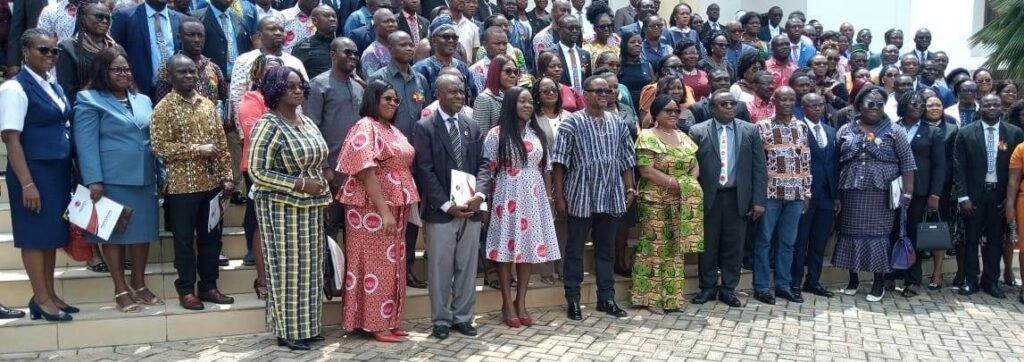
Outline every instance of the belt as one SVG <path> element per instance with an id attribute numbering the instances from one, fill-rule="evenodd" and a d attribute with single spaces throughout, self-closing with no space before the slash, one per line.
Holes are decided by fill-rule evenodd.
<path id="1" fill-rule="evenodd" d="M 717 191 L 722 192 L 732 192 L 736 191 L 736 187 L 727 187 L 729 188 L 723 187 L 721 187 L 717 189 Z"/>
<path id="2" fill-rule="evenodd" d="M 985 191 L 989 191 L 996 190 L 998 183 L 990 183 L 986 182 L 984 185 L 984 189 Z"/>

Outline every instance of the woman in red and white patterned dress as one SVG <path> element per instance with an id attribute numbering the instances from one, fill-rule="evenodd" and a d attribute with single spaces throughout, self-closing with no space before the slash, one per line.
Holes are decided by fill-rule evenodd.
<path id="1" fill-rule="evenodd" d="M 498 263 L 503 319 L 510 328 L 533 325 L 526 308 L 526 296 L 533 265 L 561 259 L 549 199 L 551 165 L 547 156 L 549 151 L 546 137 L 534 114 L 534 101 L 530 91 L 519 87 L 513 87 L 505 91 L 497 126 L 489 131 L 484 142 L 484 158 L 488 161 L 478 175 L 485 182 L 493 178 L 492 212 L 489 219 L 486 249 L 486 258 Z M 519 279 L 515 302 L 511 298 L 511 290 L 513 266 Z"/>
<path id="2" fill-rule="evenodd" d="M 420 201 L 411 172 L 414 156 L 414 149 L 403 134 L 394 126 L 392 121 L 400 101 L 395 90 L 387 83 L 377 80 L 367 85 L 360 109 L 361 118 L 349 132 L 340 153 L 337 171 L 350 176 L 336 197 L 345 206 L 346 214 L 345 243 L 346 269 L 341 327 L 349 331 L 360 329 L 370 333 L 378 342 L 399 342 L 409 333 L 399 327 L 405 299 L 405 227 L 410 209 L 409 205 Z"/>

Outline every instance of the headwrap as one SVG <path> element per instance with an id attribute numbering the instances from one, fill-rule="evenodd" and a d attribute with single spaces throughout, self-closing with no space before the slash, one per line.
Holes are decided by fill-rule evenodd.
<path id="1" fill-rule="evenodd" d="M 436 18 L 430 23 L 429 30 L 429 36 L 432 37 L 437 33 L 444 30 L 448 29 L 455 30 L 455 24 L 449 15 L 443 15 Z"/>

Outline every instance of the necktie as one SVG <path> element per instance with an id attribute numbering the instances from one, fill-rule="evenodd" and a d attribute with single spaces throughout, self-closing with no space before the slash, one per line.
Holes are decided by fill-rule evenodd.
<path id="1" fill-rule="evenodd" d="M 570 57 L 570 69 L 566 70 L 570 73 L 570 79 L 572 87 L 576 89 L 579 92 L 583 92 L 580 88 L 580 83 L 578 79 L 579 75 L 579 68 L 576 56 L 575 47 L 569 49 L 568 54 L 569 59 Z"/>
<path id="2" fill-rule="evenodd" d="M 987 174 L 994 174 L 996 169 L 996 141 L 998 137 L 995 132 L 996 127 L 992 126 L 987 126 L 986 129 L 988 133 L 988 136 L 986 141 L 987 145 L 986 147 L 987 151 Z"/>
<path id="3" fill-rule="evenodd" d="M 825 136 L 823 133 L 820 125 L 815 125 L 815 135 L 817 143 L 820 148 L 824 148 L 825 146 L 824 144 Z"/>
<path id="4" fill-rule="evenodd" d="M 720 125 L 719 128 L 719 145 L 721 164 L 721 169 L 719 181 L 720 185 L 724 186 L 728 182 L 729 159 L 728 157 L 729 153 L 727 127 Z"/>
<path id="5" fill-rule="evenodd" d="M 418 43 L 420 35 L 419 30 L 418 19 L 416 14 L 410 14 L 407 19 L 410 30 L 411 35 L 413 39 L 414 43 Z"/>
<path id="6" fill-rule="evenodd" d="M 220 25 L 224 33 L 227 40 L 228 54 L 228 60 L 226 65 L 228 74 L 230 74 L 233 65 L 237 57 L 237 48 L 235 45 L 235 41 L 234 34 L 231 27 L 227 13 L 222 13 L 220 16 Z"/>
<path id="7" fill-rule="evenodd" d="M 462 142 L 457 125 L 455 116 L 447 120 L 450 140 L 452 144 L 453 153 L 455 156 L 456 165 L 458 169 L 462 169 L 464 162 L 464 155 L 462 151 Z"/>
<path id="8" fill-rule="evenodd" d="M 800 54 L 799 49 L 799 44 L 791 44 L 791 57 L 790 61 L 794 63 L 798 63 Z"/>
<path id="9" fill-rule="evenodd" d="M 158 47 L 158 51 L 160 56 L 160 63 L 164 64 L 171 54 L 167 49 L 165 36 L 162 28 L 163 14 L 158 13 L 153 16 L 153 27 Z"/>

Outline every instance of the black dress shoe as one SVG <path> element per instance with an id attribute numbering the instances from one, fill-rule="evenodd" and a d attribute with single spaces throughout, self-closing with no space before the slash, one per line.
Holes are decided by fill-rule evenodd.
<path id="1" fill-rule="evenodd" d="M 427 288 L 427 283 L 418 279 L 414 274 L 409 273 L 407 276 L 407 287 L 421 289 Z"/>
<path id="2" fill-rule="evenodd" d="M 782 289 L 776 289 L 775 292 L 776 297 L 782 298 L 794 303 L 803 303 L 804 300 L 798 291 L 794 293 L 793 291 Z"/>
<path id="3" fill-rule="evenodd" d="M 742 304 L 735 294 L 736 293 L 730 292 L 723 292 L 718 294 L 718 300 L 727 305 L 731 307 L 741 307 Z"/>
<path id="4" fill-rule="evenodd" d="M 809 286 L 805 285 L 803 288 L 803 291 L 816 295 L 825 297 L 830 298 L 834 296 L 834 293 L 826 289 L 820 285 L 813 286 Z"/>
<path id="5" fill-rule="evenodd" d="M 582 314 L 579 302 L 567 302 L 567 318 L 571 320 L 582 320 Z"/>
<path id="6" fill-rule="evenodd" d="M 776 304 L 776 298 L 766 291 L 761 292 L 754 292 L 754 298 L 759 301 L 765 304 L 774 305 Z"/>
<path id="7" fill-rule="evenodd" d="M 712 290 L 701 290 L 691 301 L 692 304 L 704 304 L 708 302 L 716 299 L 717 295 L 716 291 Z"/>
<path id="8" fill-rule="evenodd" d="M 597 305 L 597 310 L 603 312 L 604 312 L 617 318 L 623 318 L 627 317 L 628 313 L 624 310 L 617 306 L 615 302 L 611 300 L 604 301 L 599 301 Z"/>
<path id="9" fill-rule="evenodd" d="M 453 325 L 450 329 L 460 333 L 464 335 L 474 337 L 472 336 L 477 336 L 478 332 L 470 323 L 459 323 Z"/>
<path id="10" fill-rule="evenodd" d="M 983 291 L 993 297 L 999 299 L 1005 299 L 1006 295 L 1002 289 L 998 284 L 994 284 L 982 288 Z"/>
<path id="11" fill-rule="evenodd" d="M 1022 304 L 1024 304 L 1024 294 L 1020 294 L 1018 297 L 1019 302 Z"/>
<path id="12" fill-rule="evenodd" d="M 0 319 L 13 319 L 22 318 L 25 316 L 25 312 L 18 310 L 13 310 L 6 307 L 0 304 Z"/>
<path id="13" fill-rule="evenodd" d="M 441 325 L 437 325 L 433 327 L 432 336 L 440 340 L 443 340 L 449 337 L 450 332 L 448 326 Z"/>
<path id="14" fill-rule="evenodd" d="M 295 350 L 307 351 L 310 350 L 310 346 L 303 340 L 293 340 L 281 338 L 278 338 L 277 341 L 278 346 L 285 346 L 294 351 Z"/>
<path id="15" fill-rule="evenodd" d="M 323 336 L 319 335 L 313 337 L 305 339 L 305 342 L 310 343 L 317 343 L 325 341 L 325 339 Z"/>
<path id="16" fill-rule="evenodd" d="M 977 288 L 976 286 L 969 283 L 962 283 L 957 294 L 964 296 L 968 296 L 977 293 Z"/>

